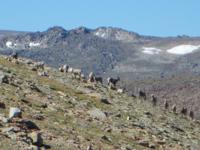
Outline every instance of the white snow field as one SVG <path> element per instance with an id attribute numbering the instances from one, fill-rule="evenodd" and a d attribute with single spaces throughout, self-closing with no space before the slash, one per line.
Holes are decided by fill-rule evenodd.
<path id="1" fill-rule="evenodd" d="M 172 48 L 166 50 L 166 52 L 171 54 L 178 55 L 183 55 L 191 53 L 199 49 L 200 51 L 200 45 L 180 45 L 176 46 Z M 153 55 L 158 54 L 162 51 L 165 51 L 158 48 L 152 47 L 143 47 L 142 49 L 144 50 L 142 51 L 143 53 Z"/>
<path id="2" fill-rule="evenodd" d="M 168 53 L 182 55 L 186 54 L 191 53 L 200 48 L 200 45 L 194 46 L 196 45 L 180 45 L 178 46 L 177 46 L 167 50 Z"/>
<path id="3" fill-rule="evenodd" d="M 157 54 L 158 54 L 162 51 L 160 49 L 152 47 L 143 47 L 143 53 L 152 55 Z"/>
<path id="4" fill-rule="evenodd" d="M 36 47 L 40 46 L 40 43 L 38 43 L 30 42 L 29 45 L 31 47 Z"/>
<path id="5" fill-rule="evenodd" d="M 13 43 L 11 41 L 7 41 L 6 44 L 6 45 L 8 48 L 12 48 L 13 47 Z"/>

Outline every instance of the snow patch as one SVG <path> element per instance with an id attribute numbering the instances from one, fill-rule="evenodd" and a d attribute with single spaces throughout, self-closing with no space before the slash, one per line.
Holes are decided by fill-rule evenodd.
<path id="1" fill-rule="evenodd" d="M 157 54 L 159 54 L 161 51 L 162 50 L 157 48 L 151 47 L 143 47 L 143 53 L 152 55 Z"/>
<path id="2" fill-rule="evenodd" d="M 191 53 L 200 48 L 200 45 L 194 46 L 196 45 L 181 45 L 177 46 L 167 50 L 167 52 L 173 54 L 182 55 L 186 54 Z"/>
<path id="3" fill-rule="evenodd" d="M 200 45 L 195 45 L 197 46 L 193 45 L 179 45 L 177 46 L 176 46 L 172 48 L 166 50 L 166 52 L 171 54 L 178 55 L 183 55 L 191 53 L 199 49 L 200 49 Z M 146 54 L 152 55 L 159 54 L 159 53 L 164 50 L 162 50 L 158 48 L 152 47 L 143 47 L 143 51 L 142 52 Z"/>
<path id="4" fill-rule="evenodd" d="M 40 46 L 40 43 L 38 43 L 30 42 L 29 45 L 31 47 L 36 47 Z"/>
<path id="5" fill-rule="evenodd" d="M 94 34 L 97 36 L 104 38 L 106 35 L 107 34 L 102 31 L 98 31 Z"/>
<path id="6" fill-rule="evenodd" d="M 100 32 L 96 32 L 95 34 L 96 36 L 100 36 Z"/>
<path id="7" fill-rule="evenodd" d="M 15 45 L 10 41 L 8 41 L 7 40 L 6 45 L 8 48 L 11 48 Z"/>
<path id="8" fill-rule="evenodd" d="M 106 35 L 106 33 L 102 33 L 101 36 L 102 37 L 104 38 Z"/>

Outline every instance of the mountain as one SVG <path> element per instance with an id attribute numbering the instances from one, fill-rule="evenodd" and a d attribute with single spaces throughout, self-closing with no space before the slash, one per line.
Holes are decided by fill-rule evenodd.
<path id="1" fill-rule="evenodd" d="M 160 102 L 161 105 L 166 98 L 172 104 L 176 103 L 179 111 L 184 107 L 187 107 L 198 112 L 195 117 L 199 120 L 200 116 L 199 98 L 200 94 L 198 84 L 200 72 L 200 37 L 190 37 L 185 35 L 174 37 L 164 37 L 146 36 L 133 32 L 127 31 L 123 29 L 110 27 L 100 27 L 96 29 L 89 29 L 85 27 L 81 27 L 70 30 L 67 30 L 61 27 L 56 26 L 48 29 L 42 32 L 28 32 L 6 31 L 0 31 L 0 53 L 8 55 L 15 51 L 17 51 L 20 56 L 32 59 L 38 61 L 43 61 L 52 67 L 57 68 L 61 65 L 66 64 L 75 68 L 81 68 L 86 75 L 92 71 L 97 75 L 105 78 L 109 76 L 120 77 L 122 82 L 121 85 L 127 88 L 130 92 L 135 93 L 139 87 L 140 88 L 150 94 L 155 94 Z M 194 85 L 189 87 L 188 84 Z"/>
<path id="2" fill-rule="evenodd" d="M 130 150 L 134 149 L 138 150 L 151 149 L 159 150 L 162 149 L 179 150 L 193 149 L 198 150 L 200 146 L 200 125 L 199 121 L 193 120 L 187 116 L 171 112 L 171 103 L 168 109 L 164 109 L 164 105 L 161 107 L 155 106 L 151 103 L 140 98 L 129 97 L 126 93 L 119 93 L 115 90 L 110 90 L 107 86 L 96 83 L 87 83 L 73 77 L 72 73 L 63 73 L 46 65 L 43 67 L 39 66 L 37 62 L 23 58 L 13 59 L 4 56 L 0 56 L 0 140 L 0 149 L 5 150 L 11 150 L 15 149 L 24 150 L 42 149 L 63 150 L 67 149 L 72 150 L 86 149 L 91 150 L 101 149 L 108 150 Z M 10 113 L 11 118 L 8 118 L 8 113 L 11 107 L 14 113 Z"/>
<path id="3" fill-rule="evenodd" d="M 83 27 L 70 30 L 65 30 L 64 28 L 56 26 L 48 29 L 47 31 L 41 32 L 14 32 L 14 34 L 3 34 L 3 31 L 0 32 L 0 39 L 0 49 L 2 54 L 6 54 L 10 53 L 14 50 L 19 52 L 20 55 L 26 57 L 46 62 L 52 66 L 57 67 L 62 64 L 69 64 L 69 65 L 82 68 L 86 73 L 93 71 L 98 74 L 120 74 L 120 76 L 124 76 L 132 78 L 144 78 L 166 76 L 186 71 L 196 74 L 200 71 L 198 59 L 196 59 L 189 61 L 187 57 L 193 54 L 197 57 L 199 55 L 200 37 L 194 37 L 183 36 L 173 37 L 165 37 L 167 38 L 140 35 L 134 32 L 130 32 L 119 28 L 106 27 L 102 27 L 95 29 L 90 29 Z"/>

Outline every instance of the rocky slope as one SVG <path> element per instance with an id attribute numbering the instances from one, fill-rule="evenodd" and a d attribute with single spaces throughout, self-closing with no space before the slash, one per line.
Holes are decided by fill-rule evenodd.
<path id="1" fill-rule="evenodd" d="M 133 150 L 156 149 L 180 150 L 199 149 L 200 145 L 200 123 L 185 116 L 178 114 L 171 113 L 171 105 L 169 110 L 164 110 L 163 106 L 161 107 L 154 106 L 150 103 L 141 99 L 127 96 L 127 93 L 120 94 L 113 90 L 109 90 L 106 86 L 98 84 L 83 82 L 73 78 L 71 74 L 62 73 L 47 66 L 43 69 L 34 69 L 34 63 L 30 60 L 20 58 L 19 60 L 10 61 L 3 57 L 0 57 L 0 72 L 1 76 L 0 95 L 0 149 L 6 150 L 21 149 L 43 149 L 63 150 L 67 149 L 72 150 L 82 149 L 93 150 L 99 149 L 110 150 Z M 15 117 L 11 119 L 7 119 L 10 107 L 18 107 L 22 112 L 22 118 Z M 45 71 L 49 76 L 41 76 L 40 72 Z"/>
<path id="2" fill-rule="evenodd" d="M 135 92 L 137 91 L 138 87 L 139 87 L 148 93 L 148 95 L 152 94 L 156 95 L 156 96 L 158 100 L 161 105 L 164 103 L 164 100 L 168 100 L 168 101 L 171 105 L 176 104 L 178 111 L 180 112 L 183 107 L 187 108 L 188 110 L 192 110 L 197 113 L 195 113 L 195 118 L 199 120 L 200 120 L 200 113 L 199 109 L 200 103 L 199 99 L 200 97 L 200 77 L 198 76 L 194 76 L 190 74 L 184 73 L 185 74 L 174 76 L 169 78 L 165 78 L 157 80 L 150 80 L 152 79 L 147 80 L 129 81 L 125 81 L 124 85 L 125 84 L 128 90 Z"/>

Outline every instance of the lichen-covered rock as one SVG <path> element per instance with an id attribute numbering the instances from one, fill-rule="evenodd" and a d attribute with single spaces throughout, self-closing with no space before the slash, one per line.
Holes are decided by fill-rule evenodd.
<path id="1" fill-rule="evenodd" d="M 99 109 L 95 108 L 89 111 L 88 112 L 92 118 L 101 120 L 105 120 L 106 118 L 106 114 L 102 111 Z"/>
<path id="2" fill-rule="evenodd" d="M 149 141 L 147 140 L 142 140 L 138 141 L 138 144 L 141 145 L 145 147 L 149 147 Z"/>
<path id="3" fill-rule="evenodd" d="M 8 76 L 6 75 L 2 72 L 0 72 L 0 84 L 4 83 L 8 84 L 9 82 Z"/>

